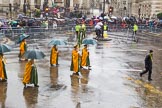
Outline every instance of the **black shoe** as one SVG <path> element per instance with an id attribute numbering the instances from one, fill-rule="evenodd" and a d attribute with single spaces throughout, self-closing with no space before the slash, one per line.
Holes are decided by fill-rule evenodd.
<path id="1" fill-rule="evenodd" d="M 148 79 L 148 81 L 152 81 L 152 79 Z"/>
<path id="2" fill-rule="evenodd" d="M 4 82 L 7 82 L 7 79 L 3 79 L 0 81 Z"/>
<path id="3" fill-rule="evenodd" d="M 35 84 L 34 87 L 39 87 L 39 85 Z"/>
<path id="4" fill-rule="evenodd" d="M 24 82 L 23 85 L 24 83 L 24 88 L 27 88 L 26 84 Z"/>
<path id="5" fill-rule="evenodd" d="M 140 73 L 140 77 L 142 77 L 142 73 Z"/>

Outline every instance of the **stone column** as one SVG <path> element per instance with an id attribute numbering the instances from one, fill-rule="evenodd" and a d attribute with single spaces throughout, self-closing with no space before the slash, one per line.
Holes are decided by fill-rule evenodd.
<path id="1" fill-rule="evenodd" d="M 30 8 L 31 10 L 35 8 L 35 5 L 34 0 L 30 0 Z"/>
<path id="2" fill-rule="evenodd" d="M 24 0 L 21 0 L 20 5 L 20 9 L 23 10 L 23 8 Z"/>
<path id="3" fill-rule="evenodd" d="M 73 0 L 70 0 L 70 11 L 73 10 Z"/>

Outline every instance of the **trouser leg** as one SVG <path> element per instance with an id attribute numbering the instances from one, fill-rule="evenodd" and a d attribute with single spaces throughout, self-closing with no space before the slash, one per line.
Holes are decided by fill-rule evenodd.
<path id="1" fill-rule="evenodd" d="M 147 68 L 140 74 L 142 75 L 148 72 L 149 70 Z"/>
<path id="2" fill-rule="evenodd" d="M 149 69 L 148 80 L 150 80 L 151 79 L 152 69 Z"/>

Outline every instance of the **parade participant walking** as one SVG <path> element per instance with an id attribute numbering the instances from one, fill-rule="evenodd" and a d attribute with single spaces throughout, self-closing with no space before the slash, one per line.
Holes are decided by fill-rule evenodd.
<path id="1" fill-rule="evenodd" d="M 141 74 L 140 72 L 140 77 L 142 77 L 142 75 L 148 72 L 149 72 L 148 77 L 148 81 L 149 81 L 153 80 L 151 79 L 152 69 L 152 64 L 153 54 L 153 50 L 150 50 L 149 54 L 147 56 L 146 54 L 145 61 L 145 69 Z"/>
<path id="2" fill-rule="evenodd" d="M 138 42 L 136 41 L 138 41 L 136 37 L 137 31 L 138 31 L 138 27 L 136 23 L 135 23 L 133 27 L 133 37 L 134 41 Z"/>
<path id="3" fill-rule="evenodd" d="M 99 39 L 101 35 L 101 26 L 100 25 L 96 25 L 95 28 L 96 35 L 96 39 Z"/>
<path id="4" fill-rule="evenodd" d="M 58 50 L 56 46 L 57 45 L 54 45 L 51 50 L 50 59 L 50 65 L 52 66 L 56 65 L 57 67 L 58 63 Z"/>
<path id="5" fill-rule="evenodd" d="M 79 61 L 80 57 L 80 54 L 78 52 L 78 47 L 79 46 L 75 45 L 73 50 L 72 53 L 71 65 L 70 70 L 74 72 L 74 74 L 79 75 L 79 73 L 78 73 L 80 69 L 79 67 L 80 67 L 79 63 L 80 59 Z"/>
<path id="6" fill-rule="evenodd" d="M 22 59 L 28 60 L 26 59 L 25 59 L 24 55 L 27 50 L 27 44 L 25 39 L 24 38 L 20 44 L 20 49 L 19 58 L 20 62 Z"/>
<path id="7" fill-rule="evenodd" d="M 5 60 L 2 53 L 0 55 L 0 75 L 1 81 L 7 81 L 7 75 L 5 65 Z"/>
<path id="8" fill-rule="evenodd" d="M 37 68 L 35 64 L 34 63 L 34 59 L 32 59 L 29 61 L 28 62 L 25 67 L 24 75 L 23 80 L 24 88 L 26 88 L 26 84 L 34 84 L 35 87 L 40 87 L 38 85 L 38 81 Z"/>
<path id="9" fill-rule="evenodd" d="M 83 68 L 85 66 L 89 68 L 90 70 L 89 66 L 90 67 L 89 53 L 87 49 L 87 45 L 84 45 L 84 48 L 82 50 L 81 63 L 81 68 Z"/>

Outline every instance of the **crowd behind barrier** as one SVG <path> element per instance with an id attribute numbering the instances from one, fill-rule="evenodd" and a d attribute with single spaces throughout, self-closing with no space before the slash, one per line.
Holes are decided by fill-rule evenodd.
<path id="1" fill-rule="evenodd" d="M 47 26 L 31 26 L 15 27 L 1 27 L 0 32 L 0 34 L 3 34 L 5 36 L 10 36 L 19 35 L 23 33 L 32 34 L 49 33 L 56 33 L 60 34 L 64 33 L 63 34 L 71 32 L 69 33 L 75 33 L 75 24 L 68 25 L 60 24 L 61 25 L 51 26 L 49 24 L 48 28 Z M 134 32 L 131 30 L 133 30 L 133 26 L 129 26 L 129 28 L 127 24 L 126 25 L 118 24 L 108 23 L 108 31 L 111 32 L 127 32 L 128 29 L 128 27 L 130 32 Z M 151 27 L 148 25 L 142 24 L 138 24 L 139 30 L 140 32 L 144 31 L 158 33 L 162 32 L 162 28 L 160 27 L 155 26 Z M 88 33 L 93 32 L 95 31 L 94 26 L 94 25 L 92 26 L 86 25 L 86 32 Z"/>

